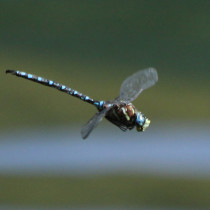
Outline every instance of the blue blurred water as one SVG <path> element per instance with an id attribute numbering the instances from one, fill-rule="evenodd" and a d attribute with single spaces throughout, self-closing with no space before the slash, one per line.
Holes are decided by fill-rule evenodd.
<path id="1" fill-rule="evenodd" d="M 181 124 L 176 122 L 172 122 L 164 123 L 156 122 L 145 133 L 139 133 L 135 131 L 131 131 L 125 133 L 112 126 L 107 126 L 100 125 L 87 140 L 81 140 L 79 126 L 70 129 L 66 127 L 64 128 L 59 127 L 49 128 L 35 128 L 27 131 L 23 130 L 7 133 L 0 133 L 0 174 L 23 174 L 74 175 L 125 173 L 144 173 L 194 177 L 206 176 L 210 176 L 210 135 L 209 124 L 202 124 L 198 125 L 186 122 Z"/>

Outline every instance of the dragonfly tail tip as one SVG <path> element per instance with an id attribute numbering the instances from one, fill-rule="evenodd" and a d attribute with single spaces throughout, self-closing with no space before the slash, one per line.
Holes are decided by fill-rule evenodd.
<path id="1" fill-rule="evenodd" d="M 7 69 L 5 72 L 7 75 L 7 73 L 14 74 L 15 74 L 16 71 L 15 70 L 11 70 Z"/>

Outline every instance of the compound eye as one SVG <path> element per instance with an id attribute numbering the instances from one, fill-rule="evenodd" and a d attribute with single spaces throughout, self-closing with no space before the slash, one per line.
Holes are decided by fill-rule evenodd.
<path id="1" fill-rule="evenodd" d="M 140 113 L 138 113 L 137 116 L 136 123 L 142 126 L 143 126 L 144 122 L 145 122 L 145 118 L 144 115 L 143 115 Z"/>

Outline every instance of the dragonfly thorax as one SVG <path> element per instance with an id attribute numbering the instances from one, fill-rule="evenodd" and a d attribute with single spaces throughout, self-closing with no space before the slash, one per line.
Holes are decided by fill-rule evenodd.
<path id="1" fill-rule="evenodd" d="M 123 130 L 129 129 L 129 130 L 133 128 L 136 124 L 136 108 L 131 103 L 127 104 L 125 103 L 121 103 L 123 104 L 113 104 L 111 109 L 107 112 L 106 117 L 109 121 L 113 123 L 119 127 Z M 108 104 L 104 106 L 109 106 L 109 104 Z"/>

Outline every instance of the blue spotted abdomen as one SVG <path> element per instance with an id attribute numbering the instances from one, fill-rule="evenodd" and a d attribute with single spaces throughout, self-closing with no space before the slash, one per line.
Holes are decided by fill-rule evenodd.
<path id="1" fill-rule="evenodd" d="M 25 72 L 13 70 L 6 70 L 6 73 L 9 73 L 17 76 L 20 77 L 30 80 L 43 85 L 55 88 L 59 90 L 60 91 L 64 92 L 80 99 L 91 104 L 95 105 L 98 109 L 103 106 L 101 101 L 96 101 L 91 98 L 88 96 L 84 95 L 81 93 L 66 86 L 62 84 L 56 82 L 52 80 L 49 80 L 45 78 L 31 74 Z"/>

